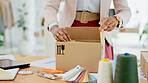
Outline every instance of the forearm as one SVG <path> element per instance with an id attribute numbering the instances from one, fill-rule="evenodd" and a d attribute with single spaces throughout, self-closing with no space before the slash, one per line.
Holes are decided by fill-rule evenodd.
<path id="1" fill-rule="evenodd" d="M 123 28 L 129 21 L 131 17 L 131 11 L 130 10 L 128 11 L 120 12 L 116 15 L 120 17 L 121 17 L 122 21 L 122 24 L 120 28 Z"/>
<path id="2" fill-rule="evenodd" d="M 129 21 L 131 17 L 131 11 L 129 7 L 128 6 L 127 0 L 114 0 L 114 2 L 116 14 L 118 16 L 122 19 L 122 24 L 120 28 L 123 28 Z"/>
<path id="3" fill-rule="evenodd" d="M 45 13 L 45 19 L 46 25 L 44 26 L 48 27 L 51 23 L 56 22 L 58 22 L 57 17 L 57 15 L 59 8 L 61 0 L 47 0 L 46 5 L 44 9 Z"/>

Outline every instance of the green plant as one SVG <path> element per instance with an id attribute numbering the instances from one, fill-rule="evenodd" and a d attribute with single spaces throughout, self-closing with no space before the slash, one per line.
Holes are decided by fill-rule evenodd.
<path id="1" fill-rule="evenodd" d="M 0 36 L 4 36 L 4 32 L 2 32 L 1 31 Z"/>
<path id="2" fill-rule="evenodd" d="M 3 40 L 0 40 L 0 46 L 3 46 L 4 42 Z M 1 31 L 0 36 L 4 36 L 4 32 L 2 32 Z"/>
<path id="3" fill-rule="evenodd" d="M 144 31 L 143 29 L 141 36 L 140 34 L 139 40 L 141 41 L 144 35 L 146 35 L 146 37 L 143 43 L 143 46 L 144 48 L 148 46 L 148 22 L 145 26 Z"/>
<path id="4" fill-rule="evenodd" d="M 0 40 L 0 46 L 3 46 L 4 42 L 5 41 Z"/>
<path id="5" fill-rule="evenodd" d="M 140 36 L 140 40 L 141 40 L 143 35 L 146 34 L 148 34 L 148 31 L 147 30 L 143 30 L 142 34 Z"/>
<path id="6" fill-rule="evenodd" d="M 141 40 L 144 34 L 148 34 L 148 22 L 145 26 L 145 28 L 140 36 L 139 40 L 140 39 Z"/>
<path id="7" fill-rule="evenodd" d="M 26 20 L 25 19 L 28 14 L 28 12 L 26 10 L 26 3 L 23 3 L 22 6 L 22 8 L 20 8 L 17 10 L 20 14 L 19 17 L 19 21 L 18 19 L 17 24 L 18 28 L 22 28 L 23 32 L 23 38 L 27 40 L 27 37 L 25 33 L 27 31 Z"/>

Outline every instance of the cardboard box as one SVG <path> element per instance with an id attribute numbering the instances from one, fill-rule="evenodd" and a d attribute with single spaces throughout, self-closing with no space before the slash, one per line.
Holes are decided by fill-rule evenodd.
<path id="1" fill-rule="evenodd" d="M 105 58 L 105 43 L 104 32 L 100 32 L 98 29 L 98 27 L 66 27 L 68 28 L 64 28 L 67 30 L 71 37 L 72 41 L 68 42 L 57 42 L 56 45 L 56 69 L 61 70 L 68 71 L 73 68 L 79 65 L 85 68 L 90 72 L 98 72 L 98 65 L 100 60 Z"/>
<path id="2" fill-rule="evenodd" d="M 138 80 L 141 81 L 138 83 L 148 83 L 148 81 L 143 79 Z"/>
<path id="3" fill-rule="evenodd" d="M 141 51 L 140 64 L 141 67 L 143 71 L 146 76 L 147 80 L 148 78 L 148 51 Z"/>

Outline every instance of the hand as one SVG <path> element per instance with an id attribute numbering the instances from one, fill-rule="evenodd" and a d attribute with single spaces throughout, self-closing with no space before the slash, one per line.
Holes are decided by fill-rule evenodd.
<path id="1" fill-rule="evenodd" d="M 109 31 L 107 32 L 114 30 L 114 29 L 119 23 L 119 22 L 113 15 L 112 17 L 108 17 L 103 19 L 99 22 L 100 25 L 99 30 L 101 31 L 105 30 L 103 31 Z"/>
<path id="2" fill-rule="evenodd" d="M 51 31 L 54 37 L 57 41 L 63 41 L 64 42 L 72 40 L 71 39 L 68 33 L 64 28 L 60 28 L 56 25 L 52 27 L 50 31 Z"/>

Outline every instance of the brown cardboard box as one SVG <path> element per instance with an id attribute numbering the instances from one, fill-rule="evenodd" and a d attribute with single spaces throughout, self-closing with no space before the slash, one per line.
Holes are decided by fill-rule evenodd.
<path id="1" fill-rule="evenodd" d="M 141 51 L 140 64 L 143 71 L 146 76 L 147 80 L 148 78 L 148 51 Z"/>
<path id="2" fill-rule="evenodd" d="M 98 29 L 98 27 L 66 27 L 68 28 L 64 28 L 67 30 L 71 37 L 72 41 L 68 42 L 57 42 L 56 45 L 56 68 L 59 70 L 69 71 L 71 69 L 79 65 L 85 68 L 90 72 L 98 72 L 98 64 L 101 59 L 105 58 L 105 43 L 104 32 L 100 32 Z"/>
<path id="3" fill-rule="evenodd" d="M 138 83 L 148 83 L 148 81 L 143 79 L 138 80 L 141 81 Z"/>

